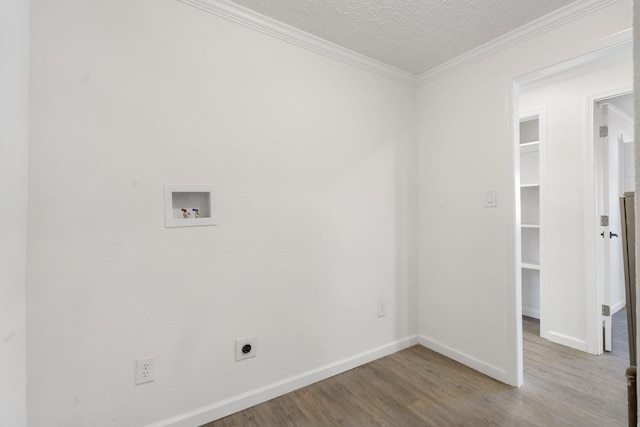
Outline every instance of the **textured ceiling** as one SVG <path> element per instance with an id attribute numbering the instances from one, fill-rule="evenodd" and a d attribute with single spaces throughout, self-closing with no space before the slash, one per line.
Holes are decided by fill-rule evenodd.
<path id="1" fill-rule="evenodd" d="M 568 4 L 577 0 L 232 0 L 233 2 L 284 23 L 374 59 L 414 74 L 420 74 L 455 57 Z"/>

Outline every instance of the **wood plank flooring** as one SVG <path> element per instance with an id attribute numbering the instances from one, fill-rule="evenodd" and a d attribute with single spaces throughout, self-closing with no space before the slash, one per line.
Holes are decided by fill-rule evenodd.
<path id="1" fill-rule="evenodd" d="M 625 371 L 629 363 L 625 310 L 614 315 L 613 352 L 597 357 L 539 339 L 539 321 L 524 317 L 525 384 L 520 390 L 507 386 L 421 346 L 415 346 L 246 410 L 201 427 L 260 426 L 539 426 L 627 426 Z"/>

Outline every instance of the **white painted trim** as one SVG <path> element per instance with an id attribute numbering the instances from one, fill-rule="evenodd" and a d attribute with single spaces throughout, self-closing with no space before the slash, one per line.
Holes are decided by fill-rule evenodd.
<path id="1" fill-rule="evenodd" d="M 597 185 L 595 127 L 594 105 L 596 97 L 587 96 L 585 108 L 586 114 L 585 122 L 586 148 L 584 162 L 584 197 L 585 207 L 584 216 L 585 256 L 585 276 L 587 327 L 587 334 L 588 352 L 600 356 L 603 352 L 603 342 L 602 319 L 598 312 L 603 300 L 603 296 L 599 287 L 598 278 L 600 267 L 599 262 L 597 237 L 600 229 L 599 222 L 594 218 L 598 215 L 597 196 Z M 589 316 L 589 313 L 596 313 L 596 316 Z"/>
<path id="2" fill-rule="evenodd" d="M 544 33 L 566 24 L 605 7 L 619 0 L 584 0 L 574 2 L 549 14 L 535 20 L 480 46 L 429 70 L 417 76 L 418 85 L 424 85 L 440 78 L 458 69 L 480 61 Z"/>
<path id="3" fill-rule="evenodd" d="M 247 392 L 177 416 L 148 425 L 147 427 L 195 427 L 216 420 L 307 386 L 402 350 L 417 344 L 418 340 L 417 336 L 411 336 L 388 344 L 306 372 Z"/>
<path id="4" fill-rule="evenodd" d="M 227 0 L 177 0 L 184 3 L 281 40 L 361 69 L 396 81 L 412 87 L 416 87 L 416 76 L 410 73 L 368 57 L 283 23 Z"/>
<path id="5" fill-rule="evenodd" d="M 572 3 L 538 19 L 522 26 L 487 43 L 418 75 L 410 73 L 366 56 L 283 23 L 227 0 L 177 0 L 181 2 L 284 41 L 364 70 L 399 82 L 412 87 L 423 85 L 435 80 L 459 68 L 473 64 L 532 38 L 610 5 L 619 0 L 585 0 Z M 590 45 L 585 52 L 597 50 Z"/>
<path id="6" fill-rule="evenodd" d="M 478 359 L 465 353 L 441 343 L 429 337 L 422 335 L 418 335 L 418 343 L 423 346 L 437 352 L 482 373 L 506 384 L 510 384 L 508 374 L 505 370 Z"/>
<path id="7" fill-rule="evenodd" d="M 617 63 L 621 63 L 625 61 L 630 61 L 632 58 L 631 40 L 630 39 L 631 35 L 630 31 L 624 32 L 624 36 L 628 35 L 629 39 L 624 39 L 621 43 L 616 45 L 619 48 L 608 51 L 606 58 L 601 57 L 594 61 L 590 61 L 583 64 L 577 64 L 574 68 L 556 73 L 549 77 L 530 82 L 523 86 L 523 89 L 530 90 L 543 86 L 576 78 L 578 78 L 605 68 L 611 67 Z M 610 39 L 610 41 L 616 43 L 619 39 L 620 34 L 616 34 L 615 41 Z"/>
<path id="8" fill-rule="evenodd" d="M 512 199 L 511 208 L 505 211 L 505 221 L 509 224 L 506 244 L 509 261 L 505 270 L 507 277 L 506 283 L 513 283 L 505 292 L 507 310 L 505 321 L 507 328 L 507 343 L 517 343 L 514 347 L 510 347 L 515 351 L 508 351 L 507 368 L 508 384 L 518 387 L 522 386 L 524 381 L 523 368 L 523 343 L 522 306 L 521 229 L 520 147 L 519 138 L 519 85 L 517 81 L 507 78 L 505 82 L 507 93 L 508 117 L 510 140 L 504 139 L 509 145 L 504 148 L 504 152 L 511 155 L 507 158 L 511 163 L 511 167 L 505 169 L 509 176 L 505 177 L 505 182 L 514 183 L 511 189 Z"/>
<path id="9" fill-rule="evenodd" d="M 513 78 L 519 82 L 523 87 L 528 89 L 544 78 L 544 84 L 559 75 L 563 78 L 583 76 L 601 64 L 610 65 L 614 61 L 630 57 L 633 43 L 633 34 L 632 29 L 627 29 L 594 41 L 571 52 L 551 59 L 534 67 L 528 67 L 512 74 Z"/>
<path id="10" fill-rule="evenodd" d="M 547 339 L 552 342 L 559 344 L 585 352 L 589 351 L 588 350 L 588 345 L 586 341 L 567 335 L 553 331 L 549 331 L 548 334 Z"/>

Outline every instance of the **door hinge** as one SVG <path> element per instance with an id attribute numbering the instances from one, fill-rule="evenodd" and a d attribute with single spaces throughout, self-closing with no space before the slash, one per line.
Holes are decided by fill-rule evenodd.
<path id="1" fill-rule="evenodd" d="M 599 131 L 600 137 L 607 137 L 608 135 L 608 126 L 600 126 Z"/>
<path id="2" fill-rule="evenodd" d="M 607 317 L 610 316 L 610 306 L 606 305 L 602 305 L 602 315 Z"/>
<path id="3" fill-rule="evenodd" d="M 605 227 L 609 225 L 609 216 L 607 215 L 601 215 L 600 218 L 600 225 L 604 227 Z"/>

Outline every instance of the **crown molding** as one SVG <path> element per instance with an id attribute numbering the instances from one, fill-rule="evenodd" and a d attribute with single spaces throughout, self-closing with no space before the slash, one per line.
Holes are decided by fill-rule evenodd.
<path id="1" fill-rule="evenodd" d="M 461 67 L 467 66 L 480 61 L 544 33 L 615 3 L 620 0 L 583 0 L 577 1 L 529 23 L 418 75 L 404 71 L 298 29 L 283 23 L 227 0 L 177 0 L 183 3 L 281 40 L 358 68 L 412 87 L 423 85 L 438 79 Z"/>
<path id="2" fill-rule="evenodd" d="M 528 90 L 543 85 L 584 75 L 607 66 L 632 59 L 633 32 L 630 28 L 585 45 L 574 51 L 570 57 L 564 56 L 551 59 L 534 71 L 528 70 L 514 73 L 511 77 L 520 84 L 522 90 Z"/>
<path id="3" fill-rule="evenodd" d="M 325 56 L 364 70 L 396 81 L 415 88 L 417 84 L 416 76 L 412 74 L 368 57 L 288 25 L 227 0 L 177 0 L 183 3 L 197 8 L 207 12 L 276 38 Z"/>
<path id="4" fill-rule="evenodd" d="M 580 18 L 612 4 L 620 0 L 585 0 L 574 2 L 549 14 L 537 19 L 476 48 L 418 75 L 417 79 L 418 85 L 424 85 L 440 78 L 458 68 L 470 65 L 517 45 L 546 32 Z"/>

